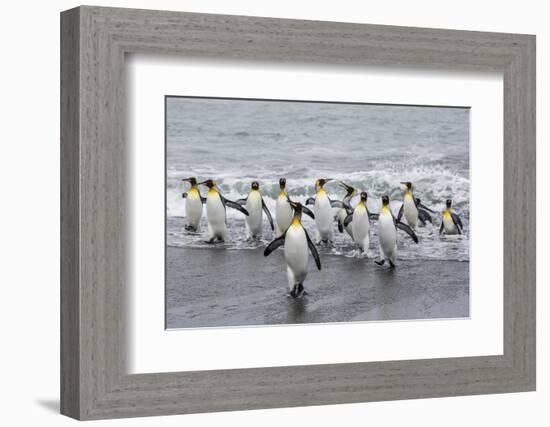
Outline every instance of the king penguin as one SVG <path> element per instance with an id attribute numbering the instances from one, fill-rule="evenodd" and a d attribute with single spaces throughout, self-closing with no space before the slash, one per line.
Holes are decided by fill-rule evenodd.
<path id="1" fill-rule="evenodd" d="M 354 209 L 351 220 L 352 234 L 354 240 L 364 254 L 366 253 L 369 247 L 370 214 L 367 207 L 367 193 L 362 191 L 360 201 Z M 349 225 L 349 220 L 348 221 L 348 227 Z"/>
<path id="2" fill-rule="evenodd" d="M 276 207 L 275 211 L 276 215 L 276 233 L 277 237 L 282 235 L 287 229 L 290 225 L 292 221 L 293 217 L 293 213 L 289 201 L 288 195 L 286 191 L 286 180 L 283 176 L 279 180 L 280 191 L 278 197 L 276 201 Z"/>
<path id="3" fill-rule="evenodd" d="M 311 253 L 315 261 L 317 268 L 321 271 L 321 264 L 318 252 L 305 229 L 301 223 L 302 207 L 301 203 L 290 202 L 291 206 L 294 211 L 293 221 L 286 231 L 270 243 L 264 251 L 264 256 L 267 256 L 277 248 L 284 245 L 285 252 L 284 252 L 287 265 L 287 275 L 289 291 L 289 296 L 293 298 L 301 297 L 306 293 L 303 284 L 307 276 L 309 259 L 308 248 Z"/>
<path id="4" fill-rule="evenodd" d="M 406 186 L 403 203 L 398 213 L 397 220 L 401 221 L 403 214 L 409 226 L 414 229 L 418 226 L 418 224 L 424 225 L 428 222 L 432 222 L 431 217 L 427 211 L 434 212 L 434 211 L 421 204 L 420 199 L 415 198 L 413 194 L 413 184 L 410 182 L 402 182 L 400 183 Z"/>
<path id="5" fill-rule="evenodd" d="M 266 205 L 262 196 L 259 190 L 259 184 L 257 181 L 253 181 L 251 185 L 251 190 L 246 198 L 235 201 L 240 205 L 244 205 L 249 214 L 246 219 L 247 238 L 252 239 L 262 238 L 262 211 L 265 213 L 272 230 L 274 230 L 273 220 L 270 212 Z"/>
<path id="6" fill-rule="evenodd" d="M 241 212 L 247 216 L 249 215 L 248 211 L 237 203 L 224 198 L 216 188 L 216 182 L 210 179 L 198 184 L 207 186 L 209 189 L 206 199 L 206 203 L 209 237 L 206 243 L 213 243 L 216 239 L 223 242 L 225 240 L 227 228 L 226 221 L 226 205 Z"/>
<path id="7" fill-rule="evenodd" d="M 183 182 L 188 182 L 191 186 L 188 191 L 183 193 L 182 196 L 186 201 L 185 207 L 187 224 L 185 225 L 185 229 L 189 231 L 200 232 L 200 223 L 203 209 L 203 205 L 206 201 L 206 198 L 202 197 L 197 186 L 197 182 L 195 177 L 190 177 L 182 179 Z"/>
<path id="8" fill-rule="evenodd" d="M 385 194 L 382 198 L 382 207 L 379 214 L 378 221 L 378 232 L 379 244 L 380 260 L 375 262 L 380 266 L 384 264 L 386 260 L 389 262 L 391 268 L 395 268 L 397 253 L 397 230 L 398 228 L 404 231 L 418 244 L 418 238 L 412 229 L 407 225 L 395 219 L 389 205 L 389 197 Z"/>
<path id="9" fill-rule="evenodd" d="M 348 214 L 346 207 L 344 207 L 338 210 L 337 217 L 338 229 L 341 234 L 344 230 L 344 228 L 353 240 L 353 234 L 352 227 L 349 223 L 348 226 L 344 226 L 344 222 Z M 340 182 L 341 186 L 346 190 L 346 194 L 342 201 L 344 205 L 348 205 L 350 208 L 354 208 L 356 206 L 352 206 L 351 201 L 357 193 L 354 188 L 348 185 L 343 182 Z"/>
<path id="10" fill-rule="evenodd" d="M 320 244 L 322 242 L 331 243 L 333 239 L 332 223 L 333 219 L 332 207 L 344 207 L 343 202 L 336 200 L 331 200 L 323 187 L 327 182 L 332 181 L 332 178 L 327 178 L 325 179 L 318 179 L 315 184 L 316 193 L 315 198 L 311 197 L 306 200 L 306 205 L 310 205 L 313 204 L 313 211 L 315 218 L 318 234 L 317 243 Z"/>
<path id="11" fill-rule="evenodd" d="M 463 226 L 460 217 L 451 210 L 452 203 L 452 199 L 446 199 L 446 208 L 443 212 L 443 216 L 442 221 L 439 232 L 440 235 L 444 230 L 446 235 L 462 234 Z"/>

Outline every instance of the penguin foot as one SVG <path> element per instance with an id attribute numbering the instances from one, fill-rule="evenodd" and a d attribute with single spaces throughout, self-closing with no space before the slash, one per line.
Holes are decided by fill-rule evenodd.
<path id="1" fill-rule="evenodd" d="M 214 244 L 214 238 L 210 238 L 212 239 L 205 240 L 204 243 L 210 244 Z"/>
<path id="2" fill-rule="evenodd" d="M 293 299 L 297 298 L 296 297 L 296 284 L 291 291 L 287 294 L 287 296 Z"/>
<path id="3" fill-rule="evenodd" d="M 383 266 L 385 262 L 385 260 L 375 260 L 375 263 L 380 266 Z"/>
<path id="4" fill-rule="evenodd" d="M 306 292 L 302 283 L 299 283 L 296 287 L 296 297 L 298 298 L 303 296 L 306 295 Z"/>
<path id="5" fill-rule="evenodd" d="M 391 268 L 393 269 L 395 268 L 395 264 L 390 260 L 388 260 Z"/>

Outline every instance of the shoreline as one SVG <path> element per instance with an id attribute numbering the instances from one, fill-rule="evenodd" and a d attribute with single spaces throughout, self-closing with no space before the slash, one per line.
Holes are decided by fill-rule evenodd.
<path id="1" fill-rule="evenodd" d="M 168 329 L 185 328 L 319 323 L 450 318 L 464 318 L 469 316 L 469 262 L 436 260 L 399 261 L 396 270 L 375 266 L 373 258 L 365 259 L 341 257 L 321 253 L 322 270 L 318 271 L 310 258 L 309 273 L 304 285 L 308 293 L 304 298 L 293 300 L 287 297 L 286 265 L 283 250 L 277 250 L 268 257 L 263 257 L 263 249 L 235 250 L 183 248 L 168 246 L 166 250 L 166 325 Z"/>

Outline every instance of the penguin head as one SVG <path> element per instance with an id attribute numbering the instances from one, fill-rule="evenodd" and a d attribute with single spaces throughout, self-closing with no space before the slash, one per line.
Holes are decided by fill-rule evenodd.
<path id="1" fill-rule="evenodd" d="M 294 214 L 295 218 L 301 219 L 302 213 L 304 213 L 313 219 L 315 219 L 315 217 L 313 213 L 310 209 L 305 206 L 304 207 L 301 203 L 288 200 L 288 202 L 293 210 L 294 210 Z"/>
<path id="2" fill-rule="evenodd" d="M 207 179 L 209 180 L 204 181 L 198 184 L 200 185 L 204 185 L 211 189 L 212 188 L 216 186 L 216 184 L 215 180 L 211 179 Z"/>
<path id="3" fill-rule="evenodd" d="M 450 209 L 452 205 L 452 201 L 451 199 L 447 199 L 446 202 L 446 206 L 449 210 Z"/>
<path id="4" fill-rule="evenodd" d="M 411 182 L 401 182 L 401 184 L 405 185 L 405 186 L 407 190 L 407 191 L 411 191 L 413 186 Z"/>
<path id="5" fill-rule="evenodd" d="M 366 192 L 362 192 L 360 195 L 361 199 L 361 202 L 366 203 L 367 199 L 367 197 L 368 197 Z"/>
<path id="6" fill-rule="evenodd" d="M 190 177 L 182 179 L 183 182 L 188 182 L 192 185 L 190 186 L 195 186 L 197 185 L 197 181 L 195 177 Z"/>
<path id="7" fill-rule="evenodd" d="M 382 198 L 382 202 L 383 206 L 388 206 L 390 201 L 388 195 L 384 195 Z"/>
<path id="8" fill-rule="evenodd" d="M 327 182 L 332 181 L 332 178 L 320 178 L 322 179 L 318 179 L 315 184 L 316 191 L 319 191 L 319 189 L 323 188 L 323 187 Z"/>
<path id="9" fill-rule="evenodd" d="M 343 182 L 340 182 L 341 186 L 346 190 L 346 196 L 344 197 L 353 197 L 355 194 L 355 189 L 352 187 L 348 185 Z"/>
<path id="10" fill-rule="evenodd" d="M 253 181 L 251 185 L 252 190 L 258 190 L 259 188 L 259 183 L 257 181 Z"/>
<path id="11" fill-rule="evenodd" d="M 283 190 L 285 189 L 286 185 L 286 178 L 282 177 L 279 180 L 280 189 Z"/>

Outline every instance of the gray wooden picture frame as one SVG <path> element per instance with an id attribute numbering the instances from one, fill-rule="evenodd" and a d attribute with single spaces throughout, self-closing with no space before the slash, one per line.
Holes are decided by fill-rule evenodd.
<path id="1" fill-rule="evenodd" d="M 80 420 L 236 410 L 525 391 L 535 390 L 535 36 L 526 35 L 263 18 L 84 6 L 62 12 L 61 17 L 61 413 Z M 504 73 L 504 260 L 503 355 L 434 359 L 128 375 L 125 368 L 126 330 L 125 317 L 126 255 L 125 190 L 126 186 L 124 61 L 126 53 L 174 54 L 195 57 L 252 59 L 355 66 L 368 65 L 423 67 L 453 70 L 490 70 Z"/>

